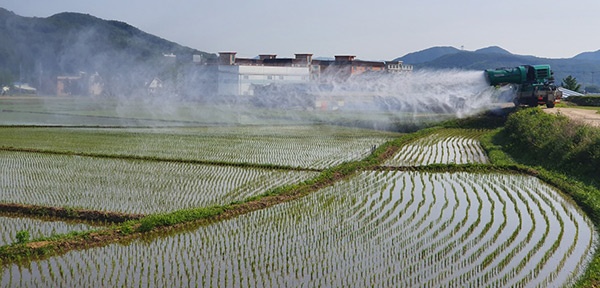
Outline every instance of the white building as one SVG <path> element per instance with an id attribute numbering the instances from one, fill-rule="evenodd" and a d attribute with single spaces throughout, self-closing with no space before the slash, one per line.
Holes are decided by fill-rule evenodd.
<path id="1" fill-rule="evenodd" d="M 264 86 L 275 83 L 289 84 L 304 83 L 309 83 L 311 74 L 310 65 L 312 61 L 312 54 L 296 54 L 296 58 L 278 58 L 274 55 L 260 55 L 259 59 L 235 58 L 235 52 L 219 52 L 218 75 L 218 95 L 253 95 L 253 88 L 256 86 Z"/>
<path id="2" fill-rule="evenodd" d="M 393 72 L 391 73 L 398 72 L 409 72 L 413 70 L 413 66 L 411 65 L 405 64 L 401 61 L 389 61 L 387 62 L 386 63 L 386 68 L 388 72 Z"/>

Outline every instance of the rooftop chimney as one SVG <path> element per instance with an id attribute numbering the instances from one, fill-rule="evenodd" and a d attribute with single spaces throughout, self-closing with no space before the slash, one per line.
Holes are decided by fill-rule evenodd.
<path id="1" fill-rule="evenodd" d="M 234 65 L 235 63 L 235 55 L 238 53 L 236 52 L 219 52 L 219 65 Z"/>
<path id="2" fill-rule="evenodd" d="M 295 54 L 295 62 L 299 64 L 303 64 L 308 65 L 312 63 L 312 58 L 313 54 Z"/>

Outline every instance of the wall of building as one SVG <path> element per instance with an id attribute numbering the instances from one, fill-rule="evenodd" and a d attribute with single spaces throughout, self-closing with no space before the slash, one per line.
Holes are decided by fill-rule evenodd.
<path id="1" fill-rule="evenodd" d="M 223 95 L 253 95 L 253 86 L 258 84 L 262 86 L 277 83 L 284 83 L 288 84 L 301 83 L 308 83 L 310 80 L 310 71 L 309 67 L 273 66 L 258 66 L 236 65 L 220 65 L 218 70 L 219 76 L 218 94 Z"/>
<path id="2" fill-rule="evenodd" d="M 220 95 L 240 95 L 239 78 L 239 66 L 231 65 L 218 65 L 218 84 L 217 93 Z"/>
<path id="3" fill-rule="evenodd" d="M 252 85 L 267 85 L 275 83 L 284 83 L 289 84 L 302 83 L 306 83 L 310 81 L 310 74 L 309 67 L 294 67 L 286 66 L 282 67 L 274 66 L 239 66 L 240 90 L 240 95 L 252 95 Z"/>

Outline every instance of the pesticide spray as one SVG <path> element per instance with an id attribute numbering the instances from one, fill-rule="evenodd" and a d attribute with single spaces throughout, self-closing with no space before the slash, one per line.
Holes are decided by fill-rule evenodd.
<path id="1" fill-rule="evenodd" d="M 503 103 L 511 102 L 515 92 L 507 87 L 499 89 L 490 86 L 482 71 L 454 70 L 422 70 L 404 73 L 370 72 L 349 76 L 343 71 L 323 76 L 318 80 L 305 85 L 277 85 L 267 93 L 259 93 L 254 96 L 260 107 L 280 108 L 285 107 L 290 115 L 299 115 L 295 112 L 298 108 L 303 109 L 314 110 L 313 118 L 321 122 L 331 123 L 332 119 L 344 114 L 355 116 L 343 118 L 349 121 L 368 118 L 374 120 L 385 126 L 397 126 L 396 124 L 413 124 L 417 125 L 455 118 L 468 117 L 499 106 Z M 335 124 L 345 124 L 334 120 Z"/>
<path id="2" fill-rule="evenodd" d="M 366 118 L 379 122 L 379 128 L 389 123 L 413 123 L 432 122 L 454 118 L 463 118 L 491 109 L 501 103 L 511 102 L 515 92 L 509 88 L 497 89 L 488 84 L 482 71 L 453 70 L 421 70 L 405 73 L 373 73 L 369 72 L 345 77 L 335 73 L 307 83 L 278 84 L 260 93 L 262 87 L 256 87 L 254 95 L 231 96 L 211 95 L 209 89 L 203 91 L 201 87 L 196 86 L 193 91 L 187 91 L 187 95 L 198 94 L 200 98 L 183 99 L 171 94 L 148 95 L 140 97 L 123 96 L 117 108 L 118 114 L 125 118 L 134 114 L 146 114 L 148 119 L 179 119 L 199 123 L 225 123 L 229 125 L 238 125 L 331 123 L 348 125 Z M 199 107 L 197 114 L 189 107 Z"/>
<path id="3" fill-rule="evenodd" d="M 372 109 L 384 111 L 419 114 L 449 114 L 460 118 L 473 115 L 489 108 L 490 104 L 500 101 L 498 91 L 489 85 L 485 79 L 484 74 L 480 71 L 450 70 L 421 70 L 410 73 L 395 73 L 377 74 L 352 77 L 345 82 L 334 85 L 333 94 L 355 93 L 373 97 L 372 106 L 352 107 L 356 109 Z"/>

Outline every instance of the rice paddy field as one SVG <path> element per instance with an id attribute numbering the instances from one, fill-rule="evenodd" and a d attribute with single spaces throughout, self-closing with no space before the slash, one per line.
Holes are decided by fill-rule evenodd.
<path id="1" fill-rule="evenodd" d="M 311 286 L 332 287 L 398 286 L 405 287 L 524 286 L 557 287 L 570 283 L 581 271 L 594 246 L 595 238 L 593 225 L 550 187 L 529 176 L 490 174 L 400 172 L 375 172 L 371 171 L 312 194 L 307 197 L 184 233 L 124 245 L 114 244 L 101 248 L 72 252 L 46 260 L 33 262 L 26 267 L 10 266 L 2 273 L 3 285 L 34 286 L 161 286 L 282 287 Z"/>
<path id="2" fill-rule="evenodd" d="M 401 151 L 384 163 L 387 166 L 416 166 L 432 164 L 447 164 L 488 163 L 487 158 L 480 144 L 476 139 L 486 131 L 478 131 L 474 130 L 461 133 L 451 130 L 447 130 L 440 133 L 436 133 L 420 139 L 402 147 Z"/>
<path id="3" fill-rule="evenodd" d="M 5 170 L 0 180 L 1 202 L 60 207 L 64 206 L 132 214 L 149 214 L 202 206 L 209 206 L 243 200 L 248 197 L 255 196 L 275 187 L 301 182 L 317 175 L 317 172 L 305 171 L 279 170 L 170 162 L 97 158 L 76 156 L 0 151 L 0 161 Z"/>
<path id="4" fill-rule="evenodd" d="M 214 113 L 214 118 L 193 115 L 193 111 L 210 113 L 211 109 L 189 106 L 173 108 L 178 113 L 151 115 L 149 109 L 123 115 L 126 108 L 95 101 L 74 104 L 65 100 L 0 100 L 0 184 L 0 203 L 158 216 L 207 207 L 221 207 L 222 211 L 236 211 L 232 216 L 139 233 L 134 219 L 129 226 L 95 227 L 76 219 L 46 218 L 25 213 L 1 214 L 0 252 L 49 244 L 56 236 L 96 230 L 84 237 L 93 238 L 105 231 L 113 236 L 87 247 L 75 248 L 68 236 L 59 252 L 37 257 L 23 255 L 17 260 L 0 262 L 0 287 L 157 287 L 162 286 L 239 287 L 570 287 L 583 274 L 596 251 L 598 236 L 593 223 L 579 207 L 553 187 L 532 176 L 482 169 L 478 172 L 440 171 L 439 164 L 486 165 L 490 162 L 478 140 L 486 130 L 458 129 L 437 129 L 409 141 L 393 142 L 403 134 L 299 121 L 273 123 L 257 118 L 239 120 L 251 114 Z M 340 173 L 336 168 L 371 159 L 376 155 L 388 155 L 376 166 L 352 166 L 358 171 L 322 184 L 319 179 Z M 290 191 L 306 188 L 301 197 L 287 199 L 276 191 Z M 19 231 L 28 231 L 32 238 L 25 244 L 14 244 Z M 260 201 L 261 197 L 280 200 L 271 205 Z M 437 164 L 435 172 L 426 169 L 430 164 Z"/>
<path id="5" fill-rule="evenodd" d="M 148 158 L 168 160 L 204 162 L 239 163 L 287 166 L 311 169 L 324 169 L 348 161 L 356 161 L 370 154 L 372 148 L 392 139 L 398 134 L 370 130 L 319 125 L 314 126 L 303 125 L 299 126 L 238 126 L 182 128 L 94 128 L 34 127 L 6 127 L 0 130 L 0 137 L 2 141 L 2 147 L 8 147 L 23 151 L 43 151 L 100 156 Z"/>

